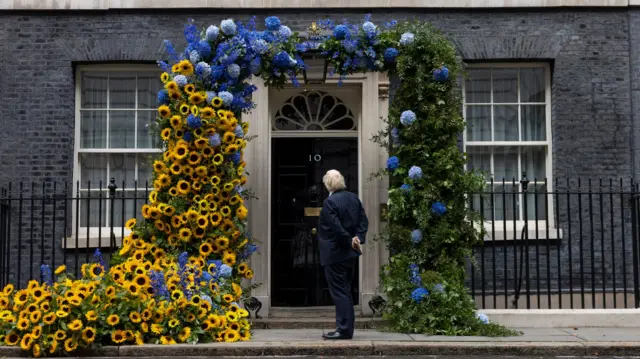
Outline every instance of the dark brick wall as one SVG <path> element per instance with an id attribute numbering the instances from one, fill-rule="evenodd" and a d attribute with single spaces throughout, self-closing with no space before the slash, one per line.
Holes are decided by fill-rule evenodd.
<path id="1" fill-rule="evenodd" d="M 592 9 L 550 9 L 523 11 L 432 11 L 420 10 L 384 12 L 373 11 L 374 20 L 379 23 L 392 18 L 400 21 L 413 18 L 429 21 L 444 32 L 458 48 L 462 58 L 468 61 L 520 60 L 547 61 L 552 64 L 552 94 L 553 174 L 555 178 L 576 177 L 629 177 L 640 174 L 640 155 L 634 155 L 636 151 L 634 131 L 640 131 L 633 122 L 640 110 L 640 89 L 637 81 L 640 76 L 640 13 L 636 11 Z M 74 120 L 74 65 L 80 63 L 117 62 L 153 62 L 162 56 L 162 40 L 168 38 L 180 43 L 184 20 L 193 17 L 200 24 L 218 23 L 224 18 L 247 19 L 255 13 L 260 24 L 267 12 L 209 10 L 158 12 L 96 12 L 0 13 L 0 97 L 4 102 L 0 114 L 0 181 L 51 181 L 70 182 L 72 175 Z M 365 12 L 335 10 L 321 11 L 311 9 L 301 11 L 283 10 L 276 13 L 294 30 L 305 30 L 312 21 L 328 17 L 338 21 L 342 18 L 360 19 Z M 562 259 L 568 255 L 568 240 L 560 240 L 551 249 L 554 263 L 559 249 Z M 610 248 L 614 253 L 626 252 L 617 236 Z M 507 263 L 511 268 L 515 255 L 514 247 L 507 247 Z M 620 214 L 614 214 L 614 227 L 628 229 L 622 226 Z M 577 219 L 561 215 L 561 223 L 576 223 Z M 502 268 L 504 259 L 499 251 L 497 268 Z M 576 241 L 571 241 L 572 253 L 577 253 Z M 23 252 L 29 248 L 28 242 L 23 240 Z M 44 250 L 51 252 L 51 245 L 45 243 Z M 533 264 L 530 269 L 535 272 L 537 265 Z"/>

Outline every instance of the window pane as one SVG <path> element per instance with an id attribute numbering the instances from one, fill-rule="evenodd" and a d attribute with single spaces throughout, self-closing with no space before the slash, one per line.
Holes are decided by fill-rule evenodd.
<path id="1" fill-rule="evenodd" d="M 519 179 L 518 168 L 518 147 L 496 147 L 493 149 L 494 153 L 494 177 L 496 181 L 500 181 L 504 178 L 505 180 L 510 181 L 514 178 L 517 180 Z"/>
<path id="2" fill-rule="evenodd" d="M 494 107 L 494 124 L 495 128 L 494 137 L 494 141 L 518 141 L 518 105 L 499 105 Z"/>
<path id="3" fill-rule="evenodd" d="M 160 135 L 155 133 L 152 130 L 152 124 L 156 121 L 157 110 L 147 110 L 145 111 L 138 111 L 137 138 L 137 148 L 159 148 L 158 138 L 156 137 Z"/>
<path id="4" fill-rule="evenodd" d="M 138 109 L 154 109 L 157 104 L 157 95 L 158 91 L 162 88 L 162 84 L 159 78 L 159 74 L 154 72 L 143 72 L 138 74 L 137 85 L 138 91 Z"/>
<path id="5" fill-rule="evenodd" d="M 546 114 L 545 116 L 546 110 L 545 105 L 522 105 L 521 108 L 522 130 L 522 141 L 546 141 Z"/>
<path id="6" fill-rule="evenodd" d="M 545 77 L 543 68 L 524 68 L 520 70 L 520 102 L 537 102 L 542 103 L 546 101 L 545 96 Z"/>
<path id="7" fill-rule="evenodd" d="M 542 146 L 527 146 L 522 148 L 522 171 L 525 171 L 528 179 L 532 181 L 537 178 L 539 180 L 543 180 L 546 176 L 546 147 Z"/>
<path id="8" fill-rule="evenodd" d="M 109 111 L 109 148 L 135 148 L 135 111 L 128 111 L 118 110 L 116 111 Z"/>
<path id="9" fill-rule="evenodd" d="M 491 155 L 489 147 L 481 146 L 470 146 L 466 148 L 468 159 L 467 166 L 469 170 L 476 170 L 484 172 L 488 181 L 491 175 L 491 166 L 490 159 Z"/>
<path id="10" fill-rule="evenodd" d="M 469 79 L 466 80 L 465 85 L 465 103 L 490 103 L 491 87 L 490 80 L 490 69 L 472 69 L 468 71 Z"/>
<path id="11" fill-rule="evenodd" d="M 518 103 L 517 88 L 517 81 L 518 69 L 492 69 L 493 97 L 493 103 Z"/>
<path id="12" fill-rule="evenodd" d="M 144 191 L 119 191 L 114 202 L 114 219 L 113 217 L 114 227 L 122 227 L 127 220 L 137 216 L 138 221 L 142 220 L 141 211 L 142 204 L 145 203 Z"/>
<path id="13" fill-rule="evenodd" d="M 116 181 L 116 185 L 121 189 L 123 180 L 126 188 L 131 188 L 134 186 L 135 174 L 135 154 L 109 154 L 109 161 L 110 177 L 114 177 Z"/>
<path id="14" fill-rule="evenodd" d="M 106 119 L 107 111 L 81 111 L 80 130 L 80 148 L 106 148 L 106 127 L 107 121 Z"/>
<path id="15" fill-rule="evenodd" d="M 490 106 L 480 105 L 482 106 L 468 106 L 466 111 L 467 131 L 467 141 L 491 141 L 491 119 Z"/>
<path id="16" fill-rule="evenodd" d="M 152 166 L 153 160 L 160 157 L 157 155 L 150 155 L 138 154 L 138 188 L 152 187 L 152 180 L 153 168 Z"/>
<path id="17" fill-rule="evenodd" d="M 135 94 L 136 84 L 136 74 L 128 72 L 110 72 L 109 84 L 110 108 L 124 108 L 131 109 L 135 108 L 136 92 Z"/>
<path id="18" fill-rule="evenodd" d="M 545 215 L 545 201 L 549 200 L 545 198 L 545 185 L 537 185 L 529 184 L 528 189 L 527 202 L 526 206 L 527 210 L 526 217 L 530 220 L 549 220 Z M 546 234 L 546 227 L 538 227 L 539 234 L 538 232 L 539 238 Z M 546 213 L 550 218 L 553 214 L 551 210 Z M 534 231 L 536 230 L 535 226 L 529 228 Z M 536 206 L 536 201 L 537 203 L 537 209 Z"/>
<path id="19" fill-rule="evenodd" d="M 80 210 L 78 214 L 80 227 L 97 227 L 101 226 L 103 227 L 107 226 L 106 217 L 107 212 L 106 205 L 108 201 L 108 191 L 80 191 Z M 75 209 L 76 203 L 73 203 Z M 86 238 L 80 238 L 86 240 Z"/>
<path id="20" fill-rule="evenodd" d="M 81 108 L 107 108 L 107 93 L 108 73 L 104 72 L 82 72 L 81 85 Z"/>
<path id="21" fill-rule="evenodd" d="M 79 155 L 80 167 L 80 185 L 81 189 L 86 189 L 90 185 L 93 190 L 99 188 L 100 181 L 102 181 L 104 187 L 108 185 L 107 170 L 107 154 L 91 153 L 82 153 Z"/>
<path id="22" fill-rule="evenodd" d="M 490 188 L 487 188 L 486 191 L 487 193 L 480 194 L 476 194 L 472 195 L 471 211 L 472 210 L 479 213 L 483 216 L 485 220 L 491 220 L 492 205 L 491 201 Z"/>
<path id="23" fill-rule="evenodd" d="M 493 194 L 493 198 L 494 202 L 493 205 L 495 216 L 495 220 L 500 221 L 519 220 L 519 208 L 520 196 L 518 193 L 518 183 L 514 186 L 510 180 L 506 185 L 498 184 L 494 185 Z M 514 224 L 510 223 L 507 223 L 507 229 L 512 228 Z M 504 225 L 502 228 L 497 227 L 496 230 L 500 229 L 504 229 Z M 489 196 L 488 201 L 492 200 Z M 486 218 L 490 220 L 490 217 Z"/>

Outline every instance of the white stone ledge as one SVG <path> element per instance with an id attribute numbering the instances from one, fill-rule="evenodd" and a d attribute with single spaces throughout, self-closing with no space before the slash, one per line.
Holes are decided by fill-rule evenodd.
<path id="1" fill-rule="evenodd" d="M 632 328 L 637 327 L 640 322 L 640 309 L 534 309 L 530 310 L 516 309 L 499 309 L 497 310 L 478 310 L 489 317 L 491 321 L 508 327 L 517 328 L 538 328 L 607 327 Z"/>
<path id="2" fill-rule="evenodd" d="M 640 0 L 347 0 L 249 0 L 226 1 L 220 0 L 139 0 L 0 0 L 0 10 L 99 10 L 122 9 L 164 9 L 187 8 L 241 8 L 250 9 L 307 8 L 521 8 L 544 7 L 623 7 L 640 5 Z"/>

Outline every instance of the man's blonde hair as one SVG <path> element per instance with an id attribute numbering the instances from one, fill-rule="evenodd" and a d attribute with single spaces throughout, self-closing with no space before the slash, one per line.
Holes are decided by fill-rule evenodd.
<path id="1" fill-rule="evenodd" d="M 338 171 L 333 169 L 328 171 L 323 177 L 323 183 L 329 192 L 333 192 L 345 189 L 346 188 L 344 176 Z"/>

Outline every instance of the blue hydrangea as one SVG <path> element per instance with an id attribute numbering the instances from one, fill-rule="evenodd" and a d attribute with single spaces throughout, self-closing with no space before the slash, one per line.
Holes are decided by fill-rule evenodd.
<path id="1" fill-rule="evenodd" d="M 187 125 L 191 128 L 196 129 L 202 126 L 202 123 L 200 118 L 192 114 L 190 114 L 187 118 Z"/>
<path id="2" fill-rule="evenodd" d="M 241 156 L 239 152 L 236 152 L 229 156 L 229 159 L 236 165 L 240 162 L 241 158 Z"/>
<path id="3" fill-rule="evenodd" d="M 277 54 L 273 57 L 273 62 L 276 66 L 277 67 L 281 69 L 287 69 L 297 64 L 297 61 L 290 56 L 286 51 L 282 51 Z"/>
<path id="4" fill-rule="evenodd" d="M 212 99 L 217 96 L 216 92 L 212 91 L 208 91 L 206 92 L 207 98 L 207 103 L 211 103 Z"/>
<path id="5" fill-rule="evenodd" d="M 186 84 L 187 86 L 188 81 L 187 77 L 183 75 L 178 75 L 174 77 L 174 80 L 179 86 L 184 87 Z"/>
<path id="6" fill-rule="evenodd" d="M 211 25 L 206 30 L 206 39 L 209 41 L 215 41 L 217 38 L 219 34 L 219 29 L 217 26 Z"/>
<path id="7" fill-rule="evenodd" d="M 279 18 L 275 16 L 270 16 L 265 19 L 265 27 L 270 31 L 278 31 L 281 25 L 281 22 Z"/>
<path id="8" fill-rule="evenodd" d="M 202 279 L 207 282 L 208 282 L 213 279 L 213 276 L 209 273 L 205 271 L 206 272 L 202 273 Z"/>
<path id="9" fill-rule="evenodd" d="M 228 20 L 223 20 L 221 23 L 221 29 L 224 34 L 230 36 L 235 34 L 237 30 L 237 27 L 235 23 L 232 19 L 226 19 Z"/>
<path id="10" fill-rule="evenodd" d="M 411 296 L 413 301 L 417 303 L 421 302 L 429 295 L 429 291 L 425 288 L 421 287 L 419 287 L 412 292 Z"/>
<path id="11" fill-rule="evenodd" d="M 358 41 L 356 40 L 351 39 L 347 39 L 342 41 L 342 45 L 347 53 L 351 54 L 355 53 L 358 49 Z"/>
<path id="12" fill-rule="evenodd" d="M 345 25 L 342 24 L 337 26 L 333 29 L 333 36 L 338 40 L 343 40 L 349 36 L 350 34 L 349 28 Z"/>
<path id="13" fill-rule="evenodd" d="M 416 115 L 413 111 L 409 110 L 403 111 L 400 117 L 400 122 L 405 126 L 409 126 L 413 124 L 416 120 Z"/>
<path id="14" fill-rule="evenodd" d="M 240 70 L 241 70 L 239 65 L 234 63 L 234 64 L 229 65 L 227 68 L 227 72 L 231 78 L 236 79 L 238 78 L 240 74 Z"/>
<path id="15" fill-rule="evenodd" d="M 422 233 L 420 229 L 414 229 L 411 233 L 411 238 L 413 243 L 417 244 L 421 242 L 422 240 Z"/>
<path id="16" fill-rule="evenodd" d="M 283 38 L 287 40 L 290 36 L 291 38 L 292 33 L 291 29 L 289 27 L 282 25 L 278 31 L 278 35 Z"/>
<path id="17" fill-rule="evenodd" d="M 195 70 L 197 74 L 204 78 L 208 78 L 211 74 L 211 68 L 209 64 L 205 62 L 200 62 L 196 64 Z"/>
<path id="18" fill-rule="evenodd" d="M 400 188 L 403 192 L 409 192 L 411 189 L 411 185 L 409 184 L 402 184 Z"/>
<path id="19" fill-rule="evenodd" d="M 229 106 L 232 104 L 234 97 L 230 92 L 226 91 L 222 91 L 218 93 L 218 97 L 221 98 L 224 104 L 224 105 Z"/>
<path id="20" fill-rule="evenodd" d="M 269 47 L 268 43 L 265 40 L 261 39 L 256 39 L 252 41 L 251 42 L 251 49 L 255 52 L 259 54 L 264 54 L 268 51 Z"/>
<path id="21" fill-rule="evenodd" d="M 201 40 L 196 45 L 197 50 L 202 58 L 206 58 L 210 56 L 212 52 L 211 46 L 210 45 L 207 41 Z"/>
<path id="22" fill-rule="evenodd" d="M 387 168 L 390 170 L 394 170 L 398 168 L 399 166 L 399 159 L 395 156 L 391 156 L 393 157 L 388 158 L 387 163 Z"/>
<path id="23" fill-rule="evenodd" d="M 420 275 L 420 270 L 418 265 L 414 263 L 413 263 L 409 265 L 410 271 L 410 276 L 411 274 L 410 281 L 411 283 L 417 286 L 421 286 L 422 282 L 422 279 Z"/>
<path id="24" fill-rule="evenodd" d="M 441 216 L 445 214 L 447 210 L 445 205 L 441 202 L 439 201 L 435 201 L 437 202 L 432 203 L 431 208 L 431 212 L 437 216 Z"/>
<path id="25" fill-rule="evenodd" d="M 210 146 L 215 147 L 220 146 L 221 144 L 221 139 L 219 134 L 217 133 L 216 133 L 211 136 L 210 136 L 208 141 Z"/>
<path id="26" fill-rule="evenodd" d="M 164 89 L 163 89 L 159 91 L 157 95 L 157 99 L 159 104 L 168 104 L 170 100 L 168 96 L 168 92 Z"/>
<path id="27" fill-rule="evenodd" d="M 244 132 L 241 125 L 237 125 L 234 131 L 235 136 L 239 138 L 245 137 L 244 136 Z"/>
<path id="28" fill-rule="evenodd" d="M 219 268 L 219 275 L 224 278 L 227 278 L 231 276 L 232 272 L 232 268 L 229 266 L 225 264 L 222 264 Z"/>
<path id="29" fill-rule="evenodd" d="M 400 137 L 400 133 L 398 128 L 392 128 L 391 133 L 390 131 L 391 137 L 395 138 L 399 138 Z"/>
<path id="30" fill-rule="evenodd" d="M 376 25 L 369 21 L 366 21 L 362 26 L 363 29 L 367 35 L 370 35 L 375 33 L 377 28 Z"/>
<path id="31" fill-rule="evenodd" d="M 201 295 L 201 299 L 206 301 L 210 304 L 213 304 L 212 298 L 210 296 L 206 295 L 202 294 L 204 295 Z"/>
<path id="32" fill-rule="evenodd" d="M 444 82 L 448 80 L 449 76 L 449 70 L 446 66 L 442 66 L 442 67 L 433 71 L 433 76 L 436 81 L 440 82 Z"/>
<path id="33" fill-rule="evenodd" d="M 189 54 L 189 59 L 192 63 L 196 63 L 200 61 L 201 58 L 199 52 L 196 50 L 192 50 Z"/>
<path id="34" fill-rule="evenodd" d="M 479 321 L 484 324 L 489 324 L 489 319 L 487 315 L 483 313 L 477 313 L 476 316 Z"/>
<path id="35" fill-rule="evenodd" d="M 187 131 L 185 131 L 185 133 L 183 135 L 183 140 L 189 142 L 193 141 L 193 136 L 191 132 Z"/>
<path id="36" fill-rule="evenodd" d="M 389 62 L 393 62 L 399 54 L 399 51 L 395 48 L 390 47 L 392 48 L 387 48 L 384 53 L 384 57 L 385 61 Z"/>
<path id="37" fill-rule="evenodd" d="M 439 283 L 433 287 L 433 291 L 441 294 L 445 292 L 445 289 L 443 285 Z"/>
<path id="38" fill-rule="evenodd" d="M 423 174 L 422 170 L 420 167 L 416 166 L 412 166 L 409 170 L 408 174 L 410 179 L 415 180 L 422 178 Z"/>
<path id="39" fill-rule="evenodd" d="M 401 35 L 400 44 L 403 45 L 409 45 L 413 43 L 415 38 L 413 33 L 407 32 Z"/>
<path id="40" fill-rule="evenodd" d="M 249 65 L 249 70 L 252 74 L 256 75 L 259 74 L 259 73 L 261 69 L 261 58 L 258 56 L 251 60 L 250 64 Z"/>

